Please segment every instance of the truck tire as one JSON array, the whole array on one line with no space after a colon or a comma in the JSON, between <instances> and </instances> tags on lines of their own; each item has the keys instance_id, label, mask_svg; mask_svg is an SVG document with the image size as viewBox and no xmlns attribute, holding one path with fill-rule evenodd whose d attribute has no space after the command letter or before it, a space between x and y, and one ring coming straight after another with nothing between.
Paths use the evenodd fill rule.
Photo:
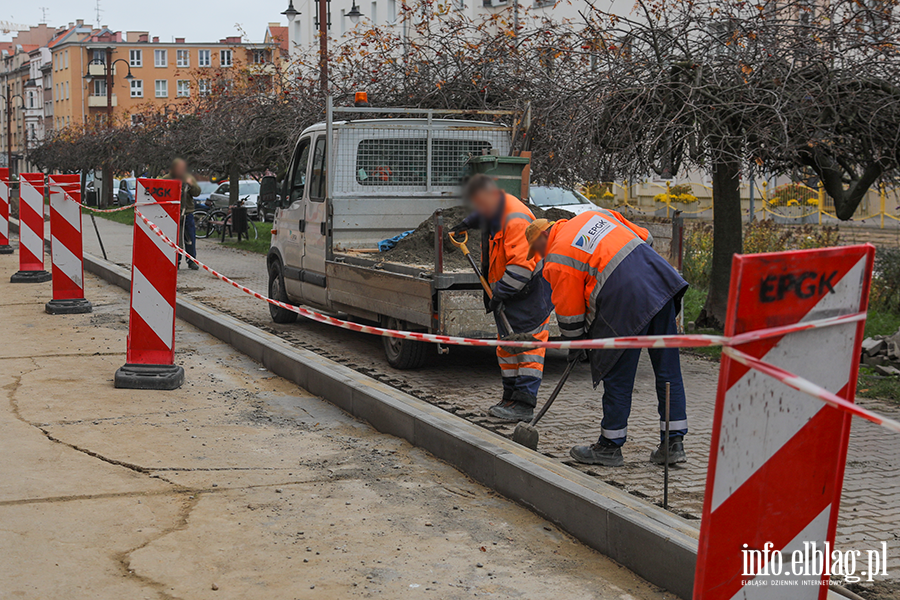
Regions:
<instances>
[{"instance_id":1,"label":"truck tire","mask_svg":"<svg viewBox=\"0 0 900 600\"><path fill-rule=\"evenodd\" d=\"M271 298L282 302L289 303L287 296L284 281L283 270L279 260L274 260L269 268L268 296ZM284 324L288 324L296 322L299 315L297 313L269 303L270 315L275 323Z\"/></svg>"},{"instance_id":2,"label":"truck tire","mask_svg":"<svg viewBox=\"0 0 900 600\"><path fill-rule=\"evenodd\" d=\"M390 366L400 370L406 370L417 369L425 363L427 350L430 344L422 342L389 337L382 337L385 354ZM394 318L382 318L383 327L389 329L402 330L406 324Z\"/></svg>"}]
</instances>

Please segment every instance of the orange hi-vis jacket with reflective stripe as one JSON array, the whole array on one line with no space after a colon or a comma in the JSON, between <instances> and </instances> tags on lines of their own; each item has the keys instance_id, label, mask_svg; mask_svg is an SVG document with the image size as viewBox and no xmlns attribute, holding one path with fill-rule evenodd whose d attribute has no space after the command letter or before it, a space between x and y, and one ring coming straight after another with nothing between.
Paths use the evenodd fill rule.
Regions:
<instances>
[{"instance_id":1,"label":"orange hi-vis jacket with reflective stripe","mask_svg":"<svg viewBox=\"0 0 900 600\"><path fill-rule=\"evenodd\" d=\"M578 338L590 333L592 338L636 335L666 303L681 294L687 285L678 273L646 243L651 237L647 230L632 223L615 211L588 211L568 220L560 220L550 229L546 255L543 261L543 274L552 287L552 298L561 332L565 337ZM620 352L592 352L592 367L595 386L614 363Z\"/></svg>"},{"instance_id":2,"label":"orange hi-vis jacket with reflective stripe","mask_svg":"<svg viewBox=\"0 0 900 600\"><path fill-rule=\"evenodd\" d=\"M491 234L490 247L490 265L488 275L488 280L495 292L502 298L511 296L523 288L531 278L539 259L527 257L529 246L525 237L525 231L528 225L534 221L534 216L530 209L517 198L504 192L504 206L500 217L499 230Z\"/></svg>"}]
</instances>

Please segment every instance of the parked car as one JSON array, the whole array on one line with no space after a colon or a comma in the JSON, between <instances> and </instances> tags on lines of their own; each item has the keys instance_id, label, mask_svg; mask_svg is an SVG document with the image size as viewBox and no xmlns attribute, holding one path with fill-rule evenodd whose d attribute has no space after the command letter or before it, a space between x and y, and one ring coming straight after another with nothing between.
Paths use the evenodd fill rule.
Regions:
<instances>
[{"instance_id":1,"label":"parked car","mask_svg":"<svg viewBox=\"0 0 900 600\"><path fill-rule=\"evenodd\" d=\"M119 181L117 188L116 200L116 204L123 206L135 203L135 194L136 178L126 178Z\"/></svg>"},{"instance_id":2,"label":"parked car","mask_svg":"<svg viewBox=\"0 0 900 600\"><path fill-rule=\"evenodd\" d=\"M587 211L595 210L597 206L592 203L583 195L576 191L564 188L552 186L531 186L529 202L534 205L543 209L556 208L568 211L577 215Z\"/></svg>"},{"instance_id":3,"label":"parked car","mask_svg":"<svg viewBox=\"0 0 900 600\"><path fill-rule=\"evenodd\" d=\"M216 191L219 186L219 183L208 181L197 181L201 189L201 194L194 198L195 204L195 208L198 210L207 210L212 207L209 204L209 199L211 194Z\"/></svg>"},{"instance_id":4,"label":"parked car","mask_svg":"<svg viewBox=\"0 0 900 600\"><path fill-rule=\"evenodd\" d=\"M240 180L239 184L238 197L244 200L243 206L247 209L247 214L249 218L256 220L258 216L258 198L260 191L260 183L254 180ZM211 207L223 208L228 206L230 202L230 182L223 182L215 191L211 193L207 204Z\"/></svg>"}]
</instances>

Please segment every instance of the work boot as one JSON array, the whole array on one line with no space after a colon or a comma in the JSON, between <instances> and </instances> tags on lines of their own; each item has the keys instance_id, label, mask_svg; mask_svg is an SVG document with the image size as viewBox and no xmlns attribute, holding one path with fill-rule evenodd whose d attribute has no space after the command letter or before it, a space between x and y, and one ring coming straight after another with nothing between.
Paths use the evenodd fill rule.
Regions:
<instances>
[{"instance_id":1,"label":"work boot","mask_svg":"<svg viewBox=\"0 0 900 600\"><path fill-rule=\"evenodd\" d=\"M189 269L194 270L199 270L199 265L195 262L191 261L187 261L187 262Z\"/></svg>"},{"instance_id":2,"label":"work boot","mask_svg":"<svg viewBox=\"0 0 900 600\"><path fill-rule=\"evenodd\" d=\"M578 462L584 464L598 464L603 466L614 467L623 466L624 462L621 447L609 444L603 444L599 442L588 446L575 446L570 451L570 456Z\"/></svg>"},{"instance_id":3,"label":"work boot","mask_svg":"<svg viewBox=\"0 0 900 600\"><path fill-rule=\"evenodd\" d=\"M529 405L519 402L509 401L490 408L488 413L492 416L505 421L514 422L518 422L522 421L529 422L533 419L533 407Z\"/></svg>"},{"instance_id":4,"label":"work boot","mask_svg":"<svg viewBox=\"0 0 900 600\"><path fill-rule=\"evenodd\" d=\"M670 436L669 445L669 451L668 464L673 465L677 463L682 463L686 462L686 455L683 443L683 436ZM650 458L651 462L662 466L665 462L665 441L661 441L657 449L651 453Z\"/></svg>"}]
</instances>

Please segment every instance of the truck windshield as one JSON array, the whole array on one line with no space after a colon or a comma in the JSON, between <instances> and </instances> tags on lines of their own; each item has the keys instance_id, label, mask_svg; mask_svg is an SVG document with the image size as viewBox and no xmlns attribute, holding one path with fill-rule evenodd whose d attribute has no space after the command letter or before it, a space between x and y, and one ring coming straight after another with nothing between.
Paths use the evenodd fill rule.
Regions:
<instances>
[{"instance_id":1,"label":"truck windshield","mask_svg":"<svg viewBox=\"0 0 900 600\"><path fill-rule=\"evenodd\" d=\"M357 149L356 180L363 186L425 186L427 179L427 137L402 139L394 138L361 140ZM434 139L432 143L431 175L433 185L444 186L459 184L462 178L466 160L469 155L480 154L491 150L491 143L486 141Z\"/></svg>"}]
</instances>

